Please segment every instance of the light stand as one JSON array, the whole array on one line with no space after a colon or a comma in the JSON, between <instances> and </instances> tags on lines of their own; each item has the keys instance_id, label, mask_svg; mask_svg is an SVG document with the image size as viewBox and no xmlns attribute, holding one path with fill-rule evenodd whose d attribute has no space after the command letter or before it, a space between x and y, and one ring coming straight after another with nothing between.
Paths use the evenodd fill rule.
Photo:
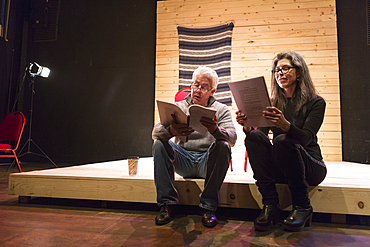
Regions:
<instances>
[{"instance_id":1,"label":"light stand","mask_svg":"<svg viewBox=\"0 0 370 247\"><path fill-rule=\"evenodd\" d=\"M35 91L34 92L35 82L36 76L48 77L51 70L45 67L41 66L34 62L30 64L29 68L29 72L31 75L31 95L30 112L29 131L28 135L29 133L28 139L24 145L21 149L19 153L18 158L28 154L32 154L47 158L55 167L58 167L44 151L33 141L32 136L32 130L33 108L33 102ZM42 154L31 152L31 143L33 143ZM25 153L21 154L23 150L27 145L27 150ZM15 164L14 161L8 169L8 170ZM36 67L37 71L34 71Z\"/></svg>"}]
</instances>

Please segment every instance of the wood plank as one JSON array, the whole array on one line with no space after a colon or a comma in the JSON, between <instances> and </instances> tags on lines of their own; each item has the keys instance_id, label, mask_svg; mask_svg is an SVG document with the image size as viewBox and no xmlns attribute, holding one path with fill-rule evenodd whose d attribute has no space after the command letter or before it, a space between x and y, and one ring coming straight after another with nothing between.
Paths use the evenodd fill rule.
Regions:
<instances>
[{"instance_id":1,"label":"wood plank","mask_svg":"<svg viewBox=\"0 0 370 247\"><path fill-rule=\"evenodd\" d=\"M312 3L312 5L316 4L318 0L279 0L279 3L275 0L253 1L255 0L229 0L231 1L226 1L231 4L235 3L238 4L240 3L245 4L245 7L260 6L276 5L278 4L280 5L296 3ZM168 10L173 11L173 8L177 7L182 8L180 7L186 4L190 4L189 5L209 3L209 1L207 0L174 0L170 1L167 0L163 1L158 1L157 4L158 7L168 8ZM226 2L223 0L213 0L212 3L217 6L220 4ZM335 6L335 2L336 1L332 0L330 1L326 1L329 5Z\"/></svg>"},{"instance_id":2,"label":"wood plank","mask_svg":"<svg viewBox=\"0 0 370 247\"><path fill-rule=\"evenodd\" d=\"M161 55L163 54L157 54L156 61L156 65L167 64L171 63L178 64L179 62L179 57L177 53L177 56L173 57L165 57Z\"/></svg>"},{"instance_id":3,"label":"wood plank","mask_svg":"<svg viewBox=\"0 0 370 247\"><path fill-rule=\"evenodd\" d=\"M251 60L247 60L239 59L241 60L234 59L232 63L233 68L234 67L264 67L271 68L271 64L274 57L271 57L271 59L262 60L260 59ZM336 57L321 57L319 58L307 58L305 59L306 63L309 67L317 66L321 66L332 65L338 66L338 58Z\"/></svg>"},{"instance_id":4,"label":"wood plank","mask_svg":"<svg viewBox=\"0 0 370 247\"><path fill-rule=\"evenodd\" d=\"M324 160L327 161L341 161L342 159L342 154L322 154Z\"/></svg>"},{"instance_id":5,"label":"wood plank","mask_svg":"<svg viewBox=\"0 0 370 247\"><path fill-rule=\"evenodd\" d=\"M333 140L334 139L330 139L322 140L324 139L319 139L318 142L321 148L322 147L337 147L342 145L342 143L341 139Z\"/></svg>"},{"instance_id":6,"label":"wood plank","mask_svg":"<svg viewBox=\"0 0 370 247\"><path fill-rule=\"evenodd\" d=\"M316 86L316 90L317 90L319 94L334 94L339 95L340 91L339 85L337 86Z\"/></svg>"},{"instance_id":7,"label":"wood plank","mask_svg":"<svg viewBox=\"0 0 370 247\"><path fill-rule=\"evenodd\" d=\"M157 18L163 20L161 23L163 25L167 25L172 24L178 20L186 20L190 16L195 16L199 18L208 18L212 17L215 18L220 17L227 18L225 17L240 19L263 19L268 20L264 24L273 18L279 18L283 17L289 19L295 17L315 16L322 17L336 14L335 7L319 6L314 6L312 5L308 8L300 8L279 10L275 9L269 9L264 7L261 11L255 11L241 10L240 6L233 8L218 6L212 10L201 7L195 10L184 11L176 11L164 13L158 13ZM289 15L286 15L287 11L289 11ZM324 3L322 1L317 3Z\"/></svg>"},{"instance_id":8,"label":"wood plank","mask_svg":"<svg viewBox=\"0 0 370 247\"><path fill-rule=\"evenodd\" d=\"M266 6L262 6L251 8L245 8L245 4L239 4L235 6L229 6L233 4L229 2L222 3L216 7L213 3L204 4L190 7L192 5L183 5L181 9L174 9L171 11L165 12L157 11L157 19L166 20L162 23L167 23L168 20L186 19L188 16L207 17L234 16L238 19L244 18L253 19L257 18L261 19L262 18L266 19L284 16L286 17L286 12L289 11L289 18L296 16L315 15L322 16L336 14L336 9L323 1L319 1L315 4L309 3L303 6L305 4L295 4L291 5L287 4L283 5L275 5L274 7Z\"/></svg>"},{"instance_id":9,"label":"wood plank","mask_svg":"<svg viewBox=\"0 0 370 247\"><path fill-rule=\"evenodd\" d=\"M328 139L335 139L340 140L341 138L341 133L338 129L338 131L326 131L320 130L317 135L319 139L323 139L321 140Z\"/></svg>"},{"instance_id":10,"label":"wood plank","mask_svg":"<svg viewBox=\"0 0 370 247\"><path fill-rule=\"evenodd\" d=\"M316 30L319 34L323 33L324 34L326 30L330 30L328 34L336 32L336 22L326 21L324 22L308 22L303 25L300 23L290 23L289 25L283 24L276 24L253 26L236 26L233 31L233 36L239 36L246 33L262 33L266 34L282 32L293 31L299 32L309 30ZM158 27L157 32L157 39L177 37L177 30L176 26L165 26L167 30L161 30L161 27Z\"/></svg>"},{"instance_id":11,"label":"wood plank","mask_svg":"<svg viewBox=\"0 0 370 247\"><path fill-rule=\"evenodd\" d=\"M315 79L314 82L315 86L338 86L339 88L339 80L337 79L332 79L328 78L326 79Z\"/></svg>"},{"instance_id":12,"label":"wood plank","mask_svg":"<svg viewBox=\"0 0 370 247\"><path fill-rule=\"evenodd\" d=\"M337 42L337 36L335 35L326 35L328 36L324 36L302 37L294 37L276 38L272 36L269 37L271 38L257 39L246 39L242 38L237 40L236 39L231 42L233 42L232 44L234 48L241 47L266 46L277 45L275 44L286 45L297 44L298 42L301 44L307 44L328 43L333 43Z\"/></svg>"},{"instance_id":13,"label":"wood plank","mask_svg":"<svg viewBox=\"0 0 370 247\"><path fill-rule=\"evenodd\" d=\"M341 121L340 117L326 116L325 117L325 123L336 124L340 124L341 122Z\"/></svg>"},{"instance_id":14,"label":"wood plank","mask_svg":"<svg viewBox=\"0 0 370 247\"><path fill-rule=\"evenodd\" d=\"M340 108L334 108L336 109L330 108L327 107L325 113L325 115L336 116L340 118L341 116Z\"/></svg>"},{"instance_id":15,"label":"wood plank","mask_svg":"<svg viewBox=\"0 0 370 247\"><path fill-rule=\"evenodd\" d=\"M263 53L238 52L232 53L232 61L238 62L238 60L248 61L252 61L267 60L272 61L275 56L281 51L279 49L279 51ZM305 58L307 64L307 59L309 61L313 61L309 59L312 58L317 59L324 58L328 58L326 59L333 58L338 59L337 50L318 50L314 51L300 50L295 50L299 53ZM170 55L168 52L166 55Z\"/></svg>"},{"instance_id":16,"label":"wood plank","mask_svg":"<svg viewBox=\"0 0 370 247\"><path fill-rule=\"evenodd\" d=\"M249 34L264 35L268 36L279 35L283 33L291 32L293 35L297 34L301 34L301 36L307 36L307 31L313 34L308 36L328 35L332 35L336 34L336 26L335 22L325 21L327 22L320 22L306 23L303 26L302 23L292 23L288 25L284 24L277 24L254 26L238 26L234 28L233 33L233 37L241 37L241 35ZM166 26L166 30L157 30L157 39L160 43L162 39L171 38L177 38L178 36L177 27Z\"/></svg>"},{"instance_id":17,"label":"wood plank","mask_svg":"<svg viewBox=\"0 0 370 247\"><path fill-rule=\"evenodd\" d=\"M169 71L156 70L156 75L157 77L166 78L170 78L168 77L174 78L178 78L178 73L179 75L178 71L173 71L175 70Z\"/></svg>"},{"instance_id":18,"label":"wood plank","mask_svg":"<svg viewBox=\"0 0 370 247\"><path fill-rule=\"evenodd\" d=\"M158 31L166 31L171 30L173 25L179 25L187 27L206 27L218 25L233 21L236 26L255 26L277 24L305 23L316 22L320 22L331 21L336 19L336 14L333 12L324 14L318 13L308 13L304 15L299 15L288 17L284 15L280 15L275 17L269 17L268 12L264 15L260 14L257 16L247 17L242 14L228 14L209 16L192 16L181 18L171 19L167 19L163 21L157 23Z\"/></svg>"},{"instance_id":19,"label":"wood plank","mask_svg":"<svg viewBox=\"0 0 370 247\"><path fill-rule=\"evenodd\" d=\"M329 154L340 154L342 149L341 146L323 146L321 147L322 153Z\"/></svg>"},{"instance_id":20,"label":"wood plank","mask_svg":"<svg viewBox=\"0 0 370 247\"><path fill-rule=\"evenodd\" d=\"M300 42L296 44L285 45L275 44L268 46L243 47L232 47L232 52L239 53L247 53L256 54L270 52L279 52L287 50L294 50L299 53L302 51L313 50L311 51L332 50L337 49L337 42L329 43L307 44L301 44L301 42Z\"/></svg>"},{"instance_id":21,"label":"wood plank","mask_svg":"<svg viewBox=\"0 0 370 247\"><path fill-rule=\"evenodd\" d=\"M122 201L152 203L156 203L156 193L153 178L153 158L140 158L138 176L129 176L127 169L127 160L100 163L38 171L10 174L8 191L9 195L17 195L21 197L45 197L83 199L111 201ZM366 165L346 162L334 162L326 161L328 173L324 181L318 186L310 187L309 194L315 212L343 214L370 215L370 208L365 206L370 202L370 183L364 174L370 173L370 166ZM233 155L234 172L228 171L223 185L219 194L221 207L248 208L262 208L261 197L258 191L249 164L246 172L243 171L243 152ZM204 187L204 179L184 179L176 174L176 181L175 185L180 195L179 200L181 204L192 205L199 205L199 195ZM279 193L280 202L284 210L290 210L291 199L287 185L278 184L277 189Z\"/></svg>"},{"instance_id":22,"label":"wood plank","mask_svg":"<svg viewBox=\"0 0 370 247\"><path fill-rule=\"evenodd\" d=\"M162 20L175 19L183 19L189 16L211 16L234 15L241 15L248 18L275 17L286 16L286 12L289 11L289 16L300 15L300 16L310 14L312 15L319 14L323 15L336 13L336 7L324 1L317 1L314 3L297 3L287 4L265 5L259 5L249 6L244 2L239 2L236 4L232 1L221 2L217 5L208 1L207 3L199 4L200 3L192 4L185 4L178 8L172 8L170 9L166 8L166 11L160 11L164 9L158 6L157 7L157 18Z\"/></svg>"}]
</instances>

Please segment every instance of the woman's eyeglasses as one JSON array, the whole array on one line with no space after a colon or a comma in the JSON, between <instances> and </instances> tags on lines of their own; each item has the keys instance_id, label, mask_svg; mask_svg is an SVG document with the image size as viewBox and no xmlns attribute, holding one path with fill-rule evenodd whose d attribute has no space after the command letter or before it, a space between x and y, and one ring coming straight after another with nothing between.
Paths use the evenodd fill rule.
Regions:
<instances>
[{"instance_id":1,"label":"woman's eyeglasses","mask_svg":"<svg viewBox=\"0 0 370 247\"><path fill-rule=\"evenodd\" d=\"M275 70L272 70L272 73L278 74L279 73L286 74L293 68L297 68L293 66L284 66L280 68L276 68Z\"/></svg>"}]
</instances>

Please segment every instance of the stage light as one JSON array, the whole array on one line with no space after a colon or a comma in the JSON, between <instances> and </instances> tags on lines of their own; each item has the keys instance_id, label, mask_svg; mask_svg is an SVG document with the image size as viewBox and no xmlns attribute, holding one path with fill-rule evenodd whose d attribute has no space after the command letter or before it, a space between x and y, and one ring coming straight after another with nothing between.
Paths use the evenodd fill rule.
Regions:
<instances>
[{"instance_id":1,"label":"stage light","mask_svg":"<svg viewBox=\"0 0 370 247\"><path fill-rule=\"evenodd\" d=\"M44 151L33 141L32 136L32 128L33 112L34 114L33 108L33 104L35 92L35 81L37 77L35 76L39 76L47 78L48 77L50 73L50 69L46 67L40 65L35 62L28 64L30 65L26 67L20 89L22 89L24 83L27 69L31 76L30 90L31 88L31 96L29 122L29 133L28 131L29 136L28 139L20 151L19 150L18 158L28 154L32 154L43 157L47 158L55 167L58 167ZM31 144L35 144L34 145L42 154L32 152L31 149ZM14 110L19 97L20 90L18 94L12 110L13 112ZM21 152L26 148L24 147L28 147L25 153ZM12 164L8 169L9 170L11 166L12 168L13 163Z\"/></svg>"},{"instance_id":2,"label":"stage light","mask_svg":"<svg viewBox=\"0 0 370 247\"><path fill-rule=\"evenodd\" d=\"M29 68L29 72L33 77L38 76L40 76L46 78L48 77L50 73L50 69L47 67L42 66L38 64L35 62L31 63L30 62Z\"/></svg>"}]
</instances>

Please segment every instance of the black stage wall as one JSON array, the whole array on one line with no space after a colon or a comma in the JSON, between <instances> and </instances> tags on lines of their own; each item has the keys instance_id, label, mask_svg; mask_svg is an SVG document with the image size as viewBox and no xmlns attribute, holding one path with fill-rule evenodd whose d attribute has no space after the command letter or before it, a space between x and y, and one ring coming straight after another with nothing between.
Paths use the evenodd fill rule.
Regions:
<instances>
[{"instance_id":1,"label":"black stage wall","mask_svg":"<svg viewBox=\"0 0 370 247\"><path fill-rule=\"evenodd\" d=\"M14 104L19 82L20 60L22 49L22 42L23 22L24 18L28 15L27 6L22 0L12 0L9 15L9 19L6 37L0 37L0 119L1 119L12 110Z\"/></svg>"},{"instance_id":2,"label":"black stage wall","mask_svg":"<svg viewBox=\"0 0 370 247\"><path fill-rule=\"evenodd\" d=\"M32 140L56 163L79 164L123 159L130 155L151 156L151 131L153 126L154 112L156 11L156 1L140 0L125 1L121 0L104 1L74 0L37 0L28 2L29 16L25 15L25 34L23 40L27 48L20 60L24 66L34 61L51 69L50 78L36 77L32 129ZM30 78L27 74L24 90L24 102L19 107L26 115L27 123L22 143L27 140L31 89L29 88ZM22 157L22 161L33 161L48 162L48 160L31 154ZM34 152L38 152L37 148L32 148ZM57 21L57 29L53 26ZM24 69L20 68L22 76Z\"/></svg>"},{"instance_id":3,"label":"black stage wall","mask_svg":"<svg viewBox=\"0 0 370 247\"><path fill-rule=\"evenodd\" d=\"M337 6L339 65L341 100L342 141L343 153L343 160L347 161L365 163L370 163L370 72L370 41L367 41L368 37L367 28L370 33L370 24L366 20L367 16L366 11L370 11L366 9L366 1L370 2L369 0L359 0L353 1L341 0L337 0Z\"/></svg>"}]
</instances>

